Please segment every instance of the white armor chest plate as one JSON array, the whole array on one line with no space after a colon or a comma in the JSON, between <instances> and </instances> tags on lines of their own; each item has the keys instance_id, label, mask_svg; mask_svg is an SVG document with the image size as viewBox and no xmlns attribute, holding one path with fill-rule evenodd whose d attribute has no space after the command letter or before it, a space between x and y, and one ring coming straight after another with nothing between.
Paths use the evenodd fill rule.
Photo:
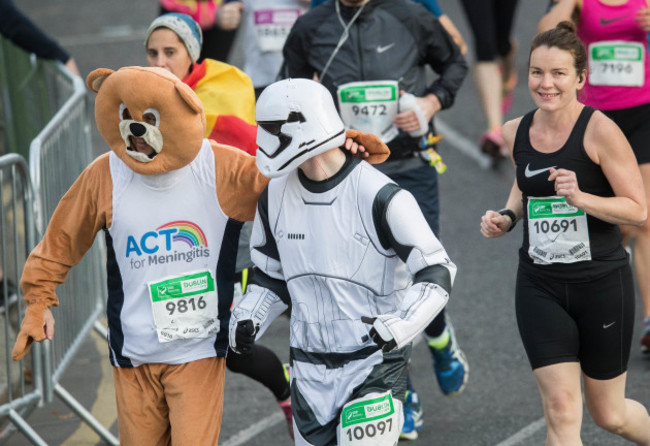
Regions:
<instances>
[{"instance_id":1,"label":"white armor chest plate","mask_svg":"<svg viewBox=\"0 0 650 446\"><path fill-rule=\"evenodd\" d=\"M361 316L389 313L396 310L400 302L395 297L395 268L400 261L392 250L386 251L380 246L372 217L372 203L377 191L389 180L376 170L361 164L339 184L327 192L313 193L300 186L297 174L293 172L286 180L286 189L283 182L273 184L269 190L269 212L270 222L282 264L285 279L292 297L292 346L308 351L327 352L352 352L370 344L361 340L368 333L368 327L360 321ZM360 196L357 186L360 181L373 182L375 187L364 189L366 195Z\"/></svg>"}]
</instances>

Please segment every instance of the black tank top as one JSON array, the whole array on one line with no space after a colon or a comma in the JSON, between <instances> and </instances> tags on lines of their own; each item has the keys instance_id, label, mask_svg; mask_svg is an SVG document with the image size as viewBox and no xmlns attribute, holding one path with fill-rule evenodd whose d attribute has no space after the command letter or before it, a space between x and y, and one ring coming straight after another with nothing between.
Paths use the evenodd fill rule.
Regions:
<instances>
[{"instance_id":1,"label":"black tank top","mask_svg":"<svg viewBox=\"0 0 650 446\"><path fill-rule=\"evenodd\" d=\"M516 168L516 175L518 186L522 193L524 216L524 238L520 253L520 266L535 273L542 273L550 275L555 279L572 282L588 281L607 273L628 263L627 254L621 244L621 235L618 225L611 224L587 214L587 223L592 260L569 263L555 263L548 265L534 264L528 253L529 246L528 215L528 197L546 197L555 195L554 182L548 181L549 167L562 168L575 171L580 191L604 197L613 197L614 193L600 166L593 162L586 153L583 143L586 127L595 109L586 105L582 110L565 144L557 151L550 153L543 153L534 149L530 143L529 130L536 109L528 113L522 119L517 130L513 151Z\"/></svg>"}]
</instances>

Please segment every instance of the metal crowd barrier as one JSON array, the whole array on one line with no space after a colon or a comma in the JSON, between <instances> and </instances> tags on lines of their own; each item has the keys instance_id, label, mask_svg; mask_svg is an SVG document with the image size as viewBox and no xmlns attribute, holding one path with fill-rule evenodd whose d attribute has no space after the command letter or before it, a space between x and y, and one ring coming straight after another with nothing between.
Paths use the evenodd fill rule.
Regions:
<instances>
[{"instance_id":1,"label":"metal crowd barrier","mask_svg":"<svg viewBox=\"0 0 650 446\"><path fill-rule=\"evenodd\" d=\"M2 312L0 316L0 348L2 352L3 365L0 369L2 388L0 392L0 418L12 422L2 429L1 438L10 433L14 425L35 444L42 445L46 444L24 419L42 402L43 390L41 351L41 345L35 345L30 354L18 364L11 360L11 351L16 340L17 331L24 314L20 290L12 288L17 284L28 252L34 245L34 226L32 210L33 194L26 163L23 157L17 154L8 154L0 158L0 264L3 269L3 284L0 288L0 301L2 305Z\"/></svg>"},{"instance_id":2,"label":"metal crowd barrier","mask_svg":"<svg viewBox=\"0 0 650 446\"><path fill-rule=\"evenodd\" d=\"M0 131L0 138L4 130L5 151L16 152L29 159L29 171L14 157L23 158L16 153L0 158L5 163L12 163L22 167L13 168L24 177L23 190L30 195L24 197L24 233L33 238L25 239L25 247L17 248L19 243L6 241L4 233L8 227L3 220L0 230L0 260L10 273L6 276L17 285L27 255L34 245L34 241L40 239L58 202L81 172L93 159L89 100L82 80L69 74L61 63L41 60L20 50L4 39L0 38L0 89L5 125ZM0 353L11 379L6 403L0 406L0 444L17 428L35 444L46 444L24 419L39 404L52 402L55 394L108 443L118 445L118 440L103 426L59 383L92 328L98 329L97 319L103 315L106 295L103 242L101 235L81 262L71 270L65 283L57 288L59 306L53 311L57 324L56 334L53 340L34 345L30 358L19 365L12 363L10 354L15 340L15 334L25 310L20 304L14 321L9 314L0 318L6 322L0 330L5 332L4 351ZM12 422L2 430L1 422L8 419ZM0 286L0 299L5 297ZM6 194L3 186L3 201Z\"/></svg>"},{"instance_id":3,"label":"metal crowd barrier","mask_svg":"<svg viewBox=\"0 0 650 446\"><path fill-rule=\"evenodd\" d=\"M105 258L102 236L96 238L94 245L79 264L72 268L65 282L57 288L59 304L54 314L58 322L56 334L53 341L44 344L44 401L50 402L54 393L108 443L118 445L118 440L85 409L60 383L60 379L74 358L82 343L93 329L98 318L103 315L106 290L105 270L102 266ZM71 76L64 70L60 70L59 76L66 75L73 88L73 94L33 141L30 146L30 169L33 186L37 197L35 210L37 227L41 236L44 232L48 221L61 198L79 175L91 162L93 158L89 108L89 102L83 81L79 78Z\"/></svg>"}]
</instances>

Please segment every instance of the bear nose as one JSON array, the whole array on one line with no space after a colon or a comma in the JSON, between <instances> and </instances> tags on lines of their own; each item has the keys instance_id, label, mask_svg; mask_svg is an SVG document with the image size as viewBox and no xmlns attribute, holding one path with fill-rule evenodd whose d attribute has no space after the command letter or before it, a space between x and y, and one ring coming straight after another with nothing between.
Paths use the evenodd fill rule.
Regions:
<instances>
[{"instance_id":1,"label":"bear nose","mask_svg":"<svg viewBox=\"0 0 650 446\"><path fill-rule=\"evenodd\" d=\"M146 133L146 129L145 126L139 123L131 123L129 126L130 130L133 135L137 137L141 137Z\"/></svg>"}]
</instances>

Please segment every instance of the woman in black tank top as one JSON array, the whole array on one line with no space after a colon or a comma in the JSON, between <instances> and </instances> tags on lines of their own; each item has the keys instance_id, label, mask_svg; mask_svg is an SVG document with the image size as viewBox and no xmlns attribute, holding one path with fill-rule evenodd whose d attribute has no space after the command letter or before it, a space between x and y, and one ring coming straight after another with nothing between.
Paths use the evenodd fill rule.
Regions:
<instances>
[{"instance_id":1,"label":"woman in black tank top","mask_svg":"<svg viewBox=\"0 0 650 446\"><path fill-rule=\"evenodd\" d=\"M486 211L481 221L481 233L487 238L499 237L512 230L519 219L523 219L523 236L515 296L518 327L541 394L547 425L547 445L579 444L582 415L581 377L584 384L586 406L595 422L603 428L637 444L650 445L650 417L642 404L625 398L624 389L634 321L634 288L627 255L621 244L620 224L641 225L648 216L642 180L633 152L621 130L602 113L578 102L576 93L583 88L586 75L586 52L571 23L562 21L556 28L537 35L531 44L528 81L530 93L538 108L506 124L502 130L516 169L516 177L504 209Z\"/></svg>"}]
</instances>

